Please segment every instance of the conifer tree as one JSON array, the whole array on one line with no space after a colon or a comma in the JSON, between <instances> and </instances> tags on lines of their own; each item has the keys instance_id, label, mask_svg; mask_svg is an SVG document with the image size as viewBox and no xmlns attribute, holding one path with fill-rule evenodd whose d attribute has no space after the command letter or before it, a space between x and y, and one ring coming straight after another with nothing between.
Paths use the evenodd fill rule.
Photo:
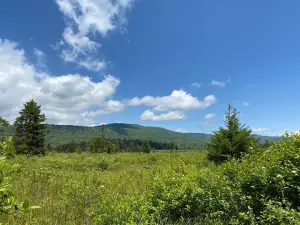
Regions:
<instances>
[{"instance_id":1,"label":"conifer tree","mask_svg":"<svg viewBox=\"0 0 300 225\"><path fill-rule=\"evenodd\" d=\"M25 103L23 108L20 112L20 116L16 118L14 125L15 127L14 141L16 149L18 154L37 155L45 155L45 130L47 126L44 122L46 119L45 115L41 113L41 106L37 105L37 103L33 100Z\"/></svg>"},{"instance_id":2,"label":"conifer tree","mask_svg":"<svg viewBox=\"0 0 300 225\"><path fill-rule=\"evenodd\" d=\"M221 163L231 157L235 158L239 158L252 149L257 145L257 141L253 135L251 135L251 130L240 123L237 110L233 106L229 104L228 109L225 113L225 128L221 127L220 126L219 130L214 132L210 143L207 144L208 156L209 159L217 163L217 164Z\"/></svg>"}]
</instances>

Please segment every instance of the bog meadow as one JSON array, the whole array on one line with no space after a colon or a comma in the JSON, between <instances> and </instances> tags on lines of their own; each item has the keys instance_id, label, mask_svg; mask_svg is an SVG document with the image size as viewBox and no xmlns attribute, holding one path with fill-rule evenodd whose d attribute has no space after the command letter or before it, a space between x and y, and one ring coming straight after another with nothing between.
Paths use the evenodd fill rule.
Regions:
<instances>
[{"instance_id":1,"label":"bog meadow","mask_svg":"<svg viewBox=\"0 0 300 225\"><path fill-rule=\"evenodd\" d=\"M0 146L1 153L0 164L0 224L58 224L213 224L300 224L300 137L297 133L285 134L280 140L261 142L258 137L252 135L251 129L240 123L237 110L230 104L225 114L225 124L213 133L212 137L194 149L173 142L165 143L150 140L130 140L104 137L105 125L85 142L78 140L68 144L56 145L49 143L50 138L46 134L45 116L36 101L27 102L11 127L6 120L1 119L1 129L3 137Z\"/></svg>"}]
</instances>

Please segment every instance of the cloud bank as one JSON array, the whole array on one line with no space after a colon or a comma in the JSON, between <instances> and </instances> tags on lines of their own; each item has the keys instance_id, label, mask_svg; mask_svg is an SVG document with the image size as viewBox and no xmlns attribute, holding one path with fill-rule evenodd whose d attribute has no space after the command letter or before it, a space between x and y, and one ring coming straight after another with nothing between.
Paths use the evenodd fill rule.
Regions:
<instances>
[{"instance_id":1,"label":"cloud bank","mask_svg":"<svg viewBox=\"0 0 300 225\"><path fill-rule=\"evenodd\" d=\"M59 76L55 76L48 74L39 72L36 67L28 62L23 49L18 48L18 44L7 40L0 40L0 114L12 122L18 114L25 102L31 99L35 99L38 103L42 105L42 109L48 119L47 123L64 124L70 124L87 125L93 122L97 116L122 111L126 107L122 102L116 101L111 99L121 81L110 75L106 75L102 81L98 82L94 82L88 77L77 74L70 74ZM36 55L41 55L39 51Z\"/></svg>"}]
</instances>

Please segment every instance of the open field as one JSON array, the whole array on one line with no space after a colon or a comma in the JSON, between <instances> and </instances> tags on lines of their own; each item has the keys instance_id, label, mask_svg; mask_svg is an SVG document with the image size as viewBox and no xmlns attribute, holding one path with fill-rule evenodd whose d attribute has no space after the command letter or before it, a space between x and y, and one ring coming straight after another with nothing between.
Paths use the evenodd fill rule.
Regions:
<instances>
[{"instance_id":1,"label":"open field","mask_svg":"<svg viewBox=\"0 0 300 225\"><path fill-rule=\"evenodd\" d=\"M214 165L207 161L205 153L198 151L161 151L148 154L140 153L119 153L110 155L95 153L50 153L44 157L32 157L18 156L9 162L21 164L21 171L13 175L11 184L17 199L21 201L28 199L30 204L42 208L31 210L27 213L20 212L15 215L0 215L0 221L12 224L58 224L177 224L284 224L300 225L300 135L294 135L272 144L268 149L255 149L241 160L232 159L220 165Z\"/></svg>"},{"instance_id":2,"label":"open field","mask_svg":"<svg viewBox=\"0 0 300 225\"><path fill-rule=\"evenodd\" d=\"M164 174L170 168L175 168L182 165L185 165L195 170L207 167L210 164L206 161L204 153L197 151L180 151L176 152L166 151L160 151L149 154L137 153L122 153L110 155L106 154L95 154L89 153L75 154L51 153L44 157L33 157L28 159L24 156L19 156L11 163L18 163L21 167L21 172L15 175L13 183L14 191L18 199L22 200L29 199L30 204L41 206L41 208L33 211L27 215L16 217L6 217L1 219L13 224L91 224L96 221L100 223L107 222L119 221L126 217L128 204L132 204L132 201L139 200L147 196L158 174Z\"/></svg>"}]
</instances>

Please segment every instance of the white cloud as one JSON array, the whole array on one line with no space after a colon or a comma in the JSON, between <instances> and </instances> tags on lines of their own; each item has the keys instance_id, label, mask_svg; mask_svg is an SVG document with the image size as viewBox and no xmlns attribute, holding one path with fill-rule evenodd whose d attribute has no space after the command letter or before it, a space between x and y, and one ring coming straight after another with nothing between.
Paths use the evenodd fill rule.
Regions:
<instances>
[{"instance_id":1,"label":"white cloud","mask_svg":"<svg viewBox=\"0 0 300 225\"><path fill-rule=\"evenodd\" d=\"M247 102L243 102L243 104L242 102L243 106L249 106L251 104Z\"/></svg>"},{"instance_id":2,"label":"white cloud","mask_svg":"<svg viewBox=\"0 0 300 225\"><path fill-rule=\"evenodd\" d=\"M201 87L201 84L196 82L195 82L191 84L191 86L197 89Z\"/></svg>"},{"instance_id":3,"label":"white cloud","mask_svg":"<svg viewBox=\"0 0 300 225\"><path fill-rule=\"evenodd\" d=\"M199 99L182 90L175 90L168 96L156 97L150 96L146 96L142 98L135 97L129 101L129 105L134 106L143 105L150 106L154 106L154 110L156 111L160 111L164 112L172 110L186 110L200 108L206 108L215 103L217 98L213 95L206 96L203 101L197 100Z\"/></svg>"},{"instance_id":4,"label":"white cloud","mask_svg":"<svg viewBox=\"0 0 300 225\"><path fill-rule=\"evenodd\" d=\"M179 111L171 111L167 113L163 113L159 115L157 115L153 112L149 110L146 110L141 116L141 120L148 121L153 121L170 120L180 120L185 118L185 114Z\"/></svg>"},{"instance_id":5,"label":"white cloud","mask_svg":"<svg viewBox=\"0 0 300 225\"><path fill-rule=\"evenodd\" d=\"M60 76L52 76L48 74L38 72L34 65L30 64L27 60L23 49L18 49L17 44L9 41L0 39L0 115L12 122L18 114L25 102L33 98L42 106L42 110L46 115L48 119L47 123L64 124L80 124L87 125L93 123L98 116L124 110L125 106L122 102L110 100L121 81L110 75L105 76L104 80L99 82L94 82L88 77L82 76L78 74L72 74ZM41 52L36 51L37 55L41 55Z\"/></svg>"},{"instance_id":6,"label":"white cloud","mask_svg":"<svg viewBox=\"0 0 300 225\"><path fill-rule=\"evenodd\" d=\"M226 87L231 81L231 79L229 78L225 81L219 81L213 80L211 83L211 85L221 87Z\"/></svg>"},{"instance_id":7,"label":"white cloud","mask_svg":"<svg viewBox=\"0 0 300 225\"><path fill-rule=\"evenodd\" d=\"M100 44L90 38L94 38L99 33L102 37L106 36L108 32L123 27L126 23L126 12L133 6L134 0L55 0L60 10L66 18L66 27L63 33L63 40L58 43L57 47L62 50L61 57L68 62L76 63L90 70L97 71L101 70L105 65L105 61L98 58L97 55L97 51L101 46Z\"/></svg>"}]
</instances>

